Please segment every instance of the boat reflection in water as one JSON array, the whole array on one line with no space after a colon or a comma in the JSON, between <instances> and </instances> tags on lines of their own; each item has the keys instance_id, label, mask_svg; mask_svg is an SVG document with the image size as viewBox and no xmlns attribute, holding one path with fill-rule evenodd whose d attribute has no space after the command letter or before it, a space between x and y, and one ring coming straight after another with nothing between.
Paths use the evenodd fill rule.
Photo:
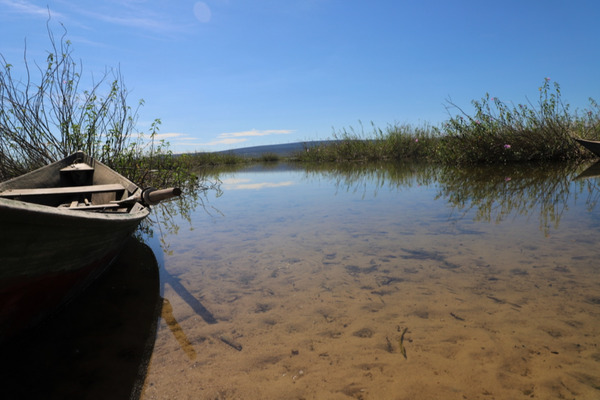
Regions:
<instances>
[{"instance_id":1,"label":"boat reflection in water","mask_svg":"<svg viewBox=\"0 0 600 400\"><path fill-rule=\"evenodd\" d=\"M157 323L162 307L160 292L159 269L155 255L149 247L135 239L131 238L121 254L108 271L90 286L82 295L37 329L19 337L0 348L2 359L0 374L2 378L2 397L10 399L34 398L47 399L135 399L139 398L154 345Z\"/></svg>"}]
</instances>

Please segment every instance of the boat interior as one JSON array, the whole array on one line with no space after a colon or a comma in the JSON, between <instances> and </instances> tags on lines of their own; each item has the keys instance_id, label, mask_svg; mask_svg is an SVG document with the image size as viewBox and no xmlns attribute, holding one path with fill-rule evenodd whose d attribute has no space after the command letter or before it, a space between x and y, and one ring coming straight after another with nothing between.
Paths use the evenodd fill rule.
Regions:
<instances>
[{"instance_id":1,"label":"boat interior","mask_svg":"<svg viewBox=\"0 0 600 400\"><path fill-rule=\"evenodd\" d=\"M53 171L52 179L45 180L44 185L40 184L36 186L37 179L23 179L22 185L18 185L19 178L15 179L15 183L8 189L3 190L0 185L0 198L14 199L30 203L75 210L103 212L128 212L137 203L128 197L133 194L129 190L140 190L134 185L126 185L121 176L104 166L100 167L106 170L100 173L100 179L95 179L96 168L80 159L71 164ZM44 187L52 180L54 181L52 186ZM114 183L99 183L103 181ZM109 175L113 175L111 180Z\"/></svg>"}]
</instances>

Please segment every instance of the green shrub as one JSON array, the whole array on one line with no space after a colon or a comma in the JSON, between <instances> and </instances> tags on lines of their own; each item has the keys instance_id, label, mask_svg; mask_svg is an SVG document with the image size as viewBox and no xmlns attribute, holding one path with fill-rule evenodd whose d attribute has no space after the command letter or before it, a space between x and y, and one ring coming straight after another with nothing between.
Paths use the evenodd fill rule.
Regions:
<instances>
[{"instance_id":1,"label":"green shrub","mask_svg":"<svg viewBox=\"0 0 600 400\"><path fill-rule=\"evenodd\" d=\"M540 87L537 104L508 104L487 94L480 100L473 100L474 114L470 115L450 101L448 109L458 109L458 115L452 117L439 127L430 126L416 127L409 125L391 125L384 131L374 127L372 133L367 136L361 128L360 134L351 128L334 135L334 139L317 146L305 146L304 151L296 155L302 161L332 162L337 161L358 161L418 159L452 165L479 164L504 164L513 162L569 160L592 156L574 141L574 137L596 139L600 138L600 106L590 98L590 107L581 113L571 113L569 105L563 103L559 84L546 78Z\"/></svg>"},{"instance_id":2,"label":"green shrub","mask_svg":"<svg viewBox=\"0 0 600 400\"><path fill-rule=\"evenodd\" d=\"M274 153L272 153L266 152L268 153L261 154L261 155L258 159L258 161L263 162L276 162L280 161L281 157L278 155Z\"/></svg>"},{"instance_id":3,"label":"green shrub","mask_svg":"<svg viewBox=\"0 0 600 400\"><path fill-rule=\"evenodd\" d=\"M576 136L588 136L589 128L598 125L598 107L595 106L596 112L587 111L584 119L569 112L569 105L562 102L559 83L550 84L550 79L546 78L539 90L539 97L537 105L527 104L510 105L487 94L481 100L471 102L476 112L470 116L452 102L451 107L459 110L459 114L451 118L442 125L443 138L439 144L438 156L440 161L450 164L502 163L528 161L549 161L573 159L582 156L581 150L572 137Z\"/></svg>"}]
</instances>

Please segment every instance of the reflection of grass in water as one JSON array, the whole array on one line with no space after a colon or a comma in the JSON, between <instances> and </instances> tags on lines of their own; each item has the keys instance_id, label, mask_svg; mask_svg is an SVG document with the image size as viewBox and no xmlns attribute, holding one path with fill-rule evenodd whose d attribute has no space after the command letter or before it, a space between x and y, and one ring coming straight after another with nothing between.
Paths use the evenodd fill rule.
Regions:
<instances>
[{"instance_id":1,"label":"reflection of grass in water","mask_svg":"<svg viewBox=\"0 0 600 400\"><path fill-rule=\"evenodd\" d=\"M462 217L471 210L475 210L474 220L500 223L510 215L528 215L535 212L539 213L540 229L547 235L552 227L557 228L563 213L572 199L584 194L586 203L591 211L597 203L600 196L597 180L592 178L573 181L577 171L582 169L578 164L569 162L547 164L527 163L516 165L457 167L449 166L438 166L419 163L393 163L308 165L304 167L309 174L329 177L335 180L336 186L348 192L362 192L364 196L371 193L376 196L379 191L394 188L399 191L417 186L431 186L435 184L438 189L437 199L445 199ZM481 233L473 230L473 234Z\"/></svg>"},{"instance_id":2,"label":"reflection of grass in water","mask_svg":"<svg viewBox=\"0 0 600 400\"><path fill-rule=\"evenodd\" d=\"M569 163L547 165L526 164L515 167L501 167L451 168L439 175L439 183L440 191L437 198L444 198L463 215L472 209L476 210L474 220L499 223L512 214L527 215L533 212L539 212L540 228L547 235L551 227L558 227L563 212L567 209L570 199L584 192L593 193L594 180L583 180L573 183L573 172L577 166Z\"/></svg>"},{"instance_id":3,"label":"reflection of grass in water","mask_svg":"<svg viewBox=\"0 0 600 400\"><path fill-rule=\"evenodd\" d=\"M528 215L538 212L541 230L548 235L551 228L557 228L564 210L572 199L586 195L585 200L590 212L594 208L600 197L597 180L592 178L573 181L574 177L584 168L576 163L557 163L547 164L527 163L511 165L456 167L410 162L377 162L360 164L356 163L305 164L287 165L286 168L304 170L309 177L313 176L333 180L336 187L342 191L360 194L364 197L377 195L379 191L388 191L392 189L399 191L420 187L437 187L437 199L445 199L460 218L474 210L474 220L499 223L512 215ZM459 234L467 233L480 234L477 230L466 231L464 227L456 225Z\"/></svg>"}]
</instances>

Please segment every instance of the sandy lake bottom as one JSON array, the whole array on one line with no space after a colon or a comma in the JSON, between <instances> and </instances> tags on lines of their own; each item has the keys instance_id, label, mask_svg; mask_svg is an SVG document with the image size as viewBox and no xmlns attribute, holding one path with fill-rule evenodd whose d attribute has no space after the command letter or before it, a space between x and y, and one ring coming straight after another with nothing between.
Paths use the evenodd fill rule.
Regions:
<instances>
[{"instance_id":1,"label":"sandy lake bottom","mask_svg":"<svg viewBox=\"0 0 600 400\"><path fill-rule=\"evenodd\" d=\"M461 213L436 199L432 189L416 185L400 190L343 189L324 179L313 179L291 172L279 174L235 174L223 177L223 196L211 202L224 215L195 211L190 230L184 221L178 234L170 237L170 254L164 256L163 312L141 399L600 399L600 277L598 273L598 223L589 223L584 205L572 206L561 218L560 225L545 232L534 209L529 215L508 215L500 223L476 221L472 211Z\"/></svg>"}]
</instances>

